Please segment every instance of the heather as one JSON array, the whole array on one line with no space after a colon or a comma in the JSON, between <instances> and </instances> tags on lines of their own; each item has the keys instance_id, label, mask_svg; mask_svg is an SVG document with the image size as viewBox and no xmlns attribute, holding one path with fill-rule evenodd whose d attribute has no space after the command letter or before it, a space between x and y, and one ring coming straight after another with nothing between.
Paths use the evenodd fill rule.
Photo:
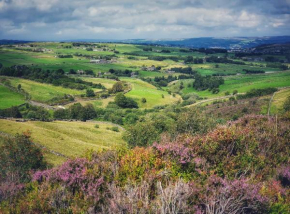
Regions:
<instances>
[{"instance_id":1,"label":"heather","mask_svg":"<svg viewBox=\"0 0 290 214\"><path fill-rule=\"evenodd\" d=\"M290 175L289 155L290 151L289 142L290 137L289 120L281 118L252 115L247 115L233 122L229 122L204 132L198 132L193 135L188 133L180 133L173 136L169 134L162 134L159 140L150 146L119 149L99 152L88 152L82 157L69 160L58 167L41 170L30 170L29 181L21 181L18 188L10 189L11 194L2 199L0 210L4 213L201 213L289 213L290 197L289 193ZM10 188L9 180L1 183L1 190Z\"/></svg>"}]
</instances>

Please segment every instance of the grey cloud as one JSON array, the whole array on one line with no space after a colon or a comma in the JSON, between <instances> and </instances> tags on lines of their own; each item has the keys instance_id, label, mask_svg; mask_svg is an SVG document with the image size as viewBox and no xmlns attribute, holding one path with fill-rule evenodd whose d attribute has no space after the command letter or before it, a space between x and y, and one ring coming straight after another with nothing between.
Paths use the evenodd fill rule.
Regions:
<instances>
[{"instance_id":1,"label":"grey cloud","mask_svg":"<svg viewBox=\"0 0 290 214\"><path fill-rule=\"evenodd\" d=\"M145 0L141 1L131 0L52 0L48 1L38 0L0 0L0 37L10 39L54 40L59 39L92 38L110 38L114 39L137 38L178 38L208 36L252 36L275 35L285 35L290 33L290 0L238 0L234 1L228 0Z\"/></svg>"}]
</instances>

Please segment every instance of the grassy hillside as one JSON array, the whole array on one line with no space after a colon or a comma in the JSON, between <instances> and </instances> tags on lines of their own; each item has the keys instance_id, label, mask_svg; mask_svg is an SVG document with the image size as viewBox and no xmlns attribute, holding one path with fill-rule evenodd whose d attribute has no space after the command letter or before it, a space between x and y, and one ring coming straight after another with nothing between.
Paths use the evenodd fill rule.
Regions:
<instances>
[{"instance_id":1,"label":"grassy hillside","mask_svg":"<svg viewBox=\"0 0 290 214\"><path fill-rule=\"evenodd\" d=\"M83 91L66 88L55 86L49 84L41 83L29 80L17 78L8 78L11 82L12 86L17 87L18 84L21 84L22 89L23 89L28 93L31 95L32 99L36 101L45 102L55 97L65 95L63 94L78 95L86 93Z\"/></svg>"},{"instance_id":2,"label":"grassy hillside","mask_svg":"<svg viewBox=\"0 0 290 214\"><path fill-rule=\"evenodd\" d=\"M155 106L160 105L171 104L178 101L179 97L178 96L174 97L170 95L165 91L159 90L154 86L148 83L138 79L124 78L121 79L127 82L129 82L132 86L132 90L128 93L126 95L132 98L137 100L140 108L151 108ZM147 102L146 103L142 103L140 99L145 98ZM161 98L163 94L164 98Z\"/></svg>"},{"instance_id":3,"label":"grassy hillside","mask_svg":"<svg viewBox=\"0 0 290 214\"><path fill-rule=\"evenodd\" d=\"M10 90L4 86L0 85L0 109L5 109L13 106L17 106L23 104L25 101L24 96L15 92L14 92Z\"/></svg>"},{"instance_id":4,"label":"grassy hillside","mask_svg":"<svg viewBox=\"0 0 290 214\"><path fill-rule=\"evenodd\" d=\"M122 129L120 132L116 132L106 129L108 128L112 128L113 126L109 124L98 122L65 122L63 121L47 122L32 121L28 122L18 122L6 120L0 120L0 131L11 134L21 133L29 130L31 133L32 140L36 143L46 147L48 149L64 155L68 157L72 157L79 156L89 149L98 150L110 148L116 148L117 146L126 145L122 139ZM59 163L66 158L63 158L47 152L46 155L49 162L55 164ZM94 128L97 123L100 128Z\"/></svg>"},{"instance_id":5,"label":"grassy hillside","mask_svg":"<svg viewBox=\"0 0 290 214\"><path fill-rule=\"evenodd\" d=\"M202 91L198 91L193 88L192 85L189 87L187 87L187 83L191 82L188 80L183 80L185 88L182 91L183 94L187 94L193 92L197 94L201 97L213 98L217 97L224 96L227 91L231 93L235 90L238 90L239 93L244 93L252 89L260 89L270 87L285 87L290 86L290 71L286 71L288 72L283 72L267 74L251 75L242 75L227 77L225 79L225 84L220 86L220 92L217 94L212 94L209 90ZM174 87L174 85L169 87L171 89L175 88L180 84L179 80Z\"/></svg>"}]
</instances>

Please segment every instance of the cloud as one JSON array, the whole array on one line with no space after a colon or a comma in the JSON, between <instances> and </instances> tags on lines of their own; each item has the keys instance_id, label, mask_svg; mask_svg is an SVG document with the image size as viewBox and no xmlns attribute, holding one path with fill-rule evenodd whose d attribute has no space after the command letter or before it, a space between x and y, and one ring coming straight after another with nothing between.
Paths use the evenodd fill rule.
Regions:
<instances>
[{"instance_id":1,"label":"cloud","mask_svg":"<svg viewBox=\"0 0 290 214\"><path fill-rule=\"evenodd\" d=\"M0 29L0 38L10 38L40 40L56 40L63 39L96 38L124 39L129 38L178 38L212 36L249 36L282 35L290 34L290 0L238 0L234 1L228 0L146 0L142 1L130 0L52 0L48 1L38 0L0 0L0 19L4 24Z\"/></svg>"}]
</instances>

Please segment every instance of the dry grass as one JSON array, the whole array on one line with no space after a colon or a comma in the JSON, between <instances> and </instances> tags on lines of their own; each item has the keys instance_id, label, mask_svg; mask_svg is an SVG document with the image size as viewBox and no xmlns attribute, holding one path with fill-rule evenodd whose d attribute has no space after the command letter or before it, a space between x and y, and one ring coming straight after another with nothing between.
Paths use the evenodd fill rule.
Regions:
<instances>
[{"instance_id":1,"label":"dry grass","mask_svg":"<svg viewBox=\"0 0 290 214\"><path fill-rule=\"evenodd\" d=\"M31 131L31 137L34 142L43 146L48 149L64 155L68 157L76 157L82 155L88 150L99 150L111 148L115 148L119 146L124 146L126 145L122 138L122 131L116 132L107 129L107 127L111 128L113 126L99 122L67 122L63 121L47 122L32 121L26 122L18 122L0 119L0 131L11 134L21 133L28 130ZM54 159L56 155L51 155L47 157L49 162L55 164L62 162L63 158ZM94 128L97 123L100 128Z\"/></svg>"}]
</instances>

